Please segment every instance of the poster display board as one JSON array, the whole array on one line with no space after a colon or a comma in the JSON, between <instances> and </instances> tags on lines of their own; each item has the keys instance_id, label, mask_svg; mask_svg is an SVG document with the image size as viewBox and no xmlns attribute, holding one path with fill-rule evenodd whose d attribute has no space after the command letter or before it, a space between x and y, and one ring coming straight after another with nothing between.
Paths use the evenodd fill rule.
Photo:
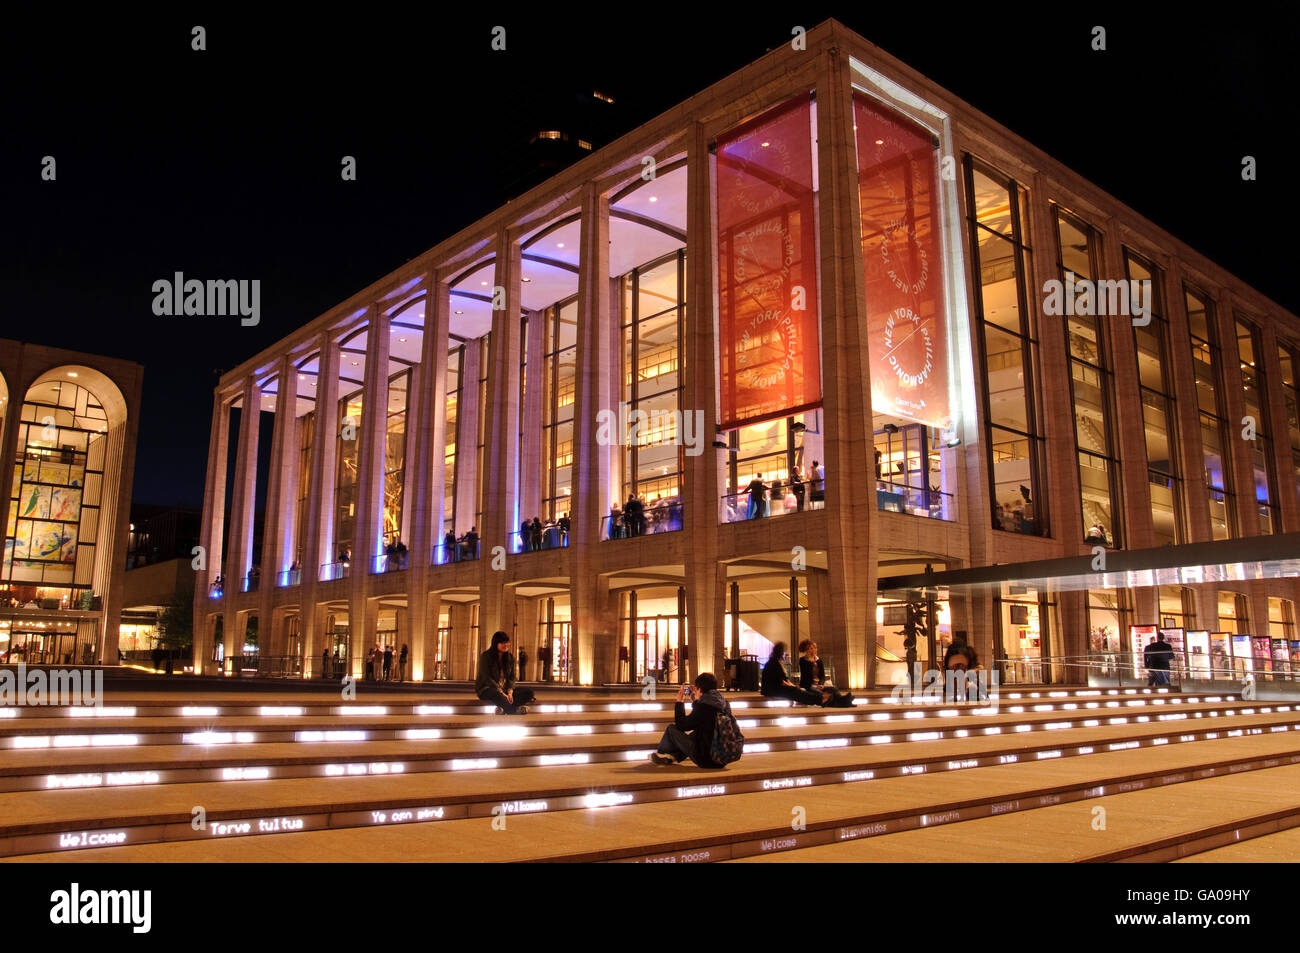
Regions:
<instances>
[{"instance_id":1,"label":"poster display board","mask_svg":"<svg viewBox=\"0 0 1300 953\"><path fill-rule=\"evenodd\" d=\"M1188 672L1189 677L1195 679L1207 679L1211 677L1211 653L1210 633L1206 630L1193 630L1186 633Z\"/></svg>"}]
</instances>

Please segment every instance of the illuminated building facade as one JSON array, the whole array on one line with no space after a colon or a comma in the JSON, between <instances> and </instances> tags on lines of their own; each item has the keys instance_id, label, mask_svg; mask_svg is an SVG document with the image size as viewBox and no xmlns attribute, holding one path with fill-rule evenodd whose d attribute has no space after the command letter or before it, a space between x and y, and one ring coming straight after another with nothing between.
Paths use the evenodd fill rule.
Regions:
<instances>
[{"instance_id":1,"label":"illuminated building facade","mask_svg":"<svg viewBox=\"0 0 1300 953\"><path fill-rule=\"evenodd\" d=\"M407 646L415 679L469 678L475 654L499 628L530 656L528 676L587 684L723 669L723 658L816 638L839 683L855 687L897 679L904 602L922 586L936 602L934 641L920 645L921 661L959 633L1015 678L1078 679L1070 659L1124 649L1132 625L1295 638L1296 571L1277 555L1300 550L1300 424L1296 408L1300 320L1054 160L833 20L808 32L806 49L781 48L581 161L422 255L224 376L215 393L202 534L209 564L196 589L196 663L213 670L257 619L259 668L358 676L373 645ZM243 425L252 411L275 416L267 485L256 477L259 427ZM253 546L261 500L266 502L261 551Z\"/></svg>"},{"instance_id":2,"label":"illuminated building facade","mask_svg":"<svg viewBox=\"0 0 1300 953\"><path fill-rule=\"evenodd\" d=\"M7 474L7 492L0 495L0 525L5 526L3 559L0 563L0 662L36 664L116 664L129 510L143 368L131 362L5 340L0 341L0 472Z\"/></svg>"}]
</instances>

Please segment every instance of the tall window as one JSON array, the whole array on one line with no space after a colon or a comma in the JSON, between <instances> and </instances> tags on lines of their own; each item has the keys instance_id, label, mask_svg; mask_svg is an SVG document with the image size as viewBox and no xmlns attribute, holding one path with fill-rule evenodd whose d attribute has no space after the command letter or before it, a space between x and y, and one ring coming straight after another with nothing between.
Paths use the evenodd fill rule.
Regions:
<instances>
[{"instance_id":1,"label":"tall window","mask_svg":"<svg viewBox=\"0 0 1300 953\"><path fill-rule=\"evenodd\" d=\"M1190 588L1174 586L1159 586L1158 590L1159 606L1159 619L1161 626L1165 625L1165 620L1173 619L1172 627L1178 627L1187 630L1196 628L1196 611L1195 592Z\"/></svg>"},{"instance_id":2,"label":"tall window","mask_svg":"<svg viewBox=\"0 0 1300 953\"><path fill-rule=\"evenodd\" d=\"M404 469L406 442L406 414L410 370L403 370L389 379L384 463L383 520L383 542L385 546L396 543L400 539L402 523L404 495Z\"/></svg>"},{"instance_id":3,"label":"tall window","mask_svg":"<svg viewBox=\"0 0 1300 953\"><path fill-rule=\"evenodd\" d=\"M545 313L545 336L543 369L544 381L543 403L542 492L541 506L543 519L556 519L569 512L572 486L573 438L573 420L576 386L577 297L548 309Z\"/></svg>"},{"instance_id":4,"label":"tall window","mask_svg":"<svg viewBox=\"0 0 1300 953\"><path fill-rule=\"evenodd\" d=\"M1205 295L1185 287L1186 308L1189 324L1203 451L1204 481L1208 493L1211 527L1215 540L1235 536L1235 502L1227 451L1230 435L1219 374L1221 363L1212 302Z\"/></svg>"},{"instance_id":5,"label":"tall window","mask_svg":"<svg viewBox=\"0 0 1300 953\"><path fill-rule=\"evenodd\" d=\"M1080 482L1082 523L1086 542L1117 546L1122 544L1118 484L1119 462L1117 455L1112 401L1114 393L1113 367L1101 321L1096 314L1077 314L1084 307L1066 307L1076 313L1065 318ZM1059 273L1067 288L1071 282L1082 278L1095 283L1099 275L1100 241L1097 231L1079 218L1057 207L1056 218Z\"/></svg>"},{"instance_id":6,"label":"tall window","mask_svg":"<svg viewBox=\"0 0 1300 953\"><path fill-rule=\"evenodd\" d=\"M1279 343L1278 348L1281 381L1285 404L1292 463L1291 489L1283 492L1296 492L1300 495L1300 391L1297 384L1297 367L1300 363L1296 348L1292 345Z\"/></svg>"},{"instance_id":7,"label":"tall window","mask_svg":"<svg viewBox=\"0 0 1300 953\"><path fill-rule=\"evenodd\" d=\"M486 483L485 472L485 444L487 413L487 379L490 356L490 332L480 338L478 344L480 348L479 364L478 395L477 406L478 410L477 425L476 508L474 526L480 528L483 524L483 496Z\"/></svg>"},{"instance_id":8,"label":"tall window","mask_svg":"<svg viewBox=\"0 0 1300 953\"><path fill-rule=\"evenodd\" d=\"M1235 322L1244 404L1247 415L1254 420L1255 438L1246 444L1252 469L1259 534L1271 534L1274 526L1274 509L1277 499L1272 472L1272 446L1263 363L1258 357L1262 354L1258 327L1238 316Z\"/></svg>"},{"instance_id":9,"label":"tall window","mask_svg":"<svg viewBox=\"0 0 1300 953\"><path fill-rule=\"evenodd\" d=\"M454 343L447 356L446 391L446 416L444 440L444 468L443 533L455 532L456 500L457 422L461 391L462 366L464 351L464 343ZM443 555L444 560L451 555Z\"/></svg>"},{"instance_id":10,"label":"tall window","mask_svg":"<svg viewBox=\"0 0 1300 953\"><path fill-rule=\"evenodd\" d=\"M358 554L352 552L355 547L356 508L358 501L358 463L362 416L363 391L359 389L354 393L339 400L338 415L339 426L336 473L335 503L336 507L335 524L335 560L346 552L355 558Z\"/></svg>"},{"instance_id":11,"label":"tall window","mask_svg":"<svg viewBox=\"0 0 1300 953\"><path fill-rule=\"evenodd\" d=\"M680 417L681 379L681 332L684 319L685 252L680 251L629 273L621 278L621 334L622 400L626 404L629 427L636 426L635 440L624 434L621 493L623 499L634 493L645 505L680 503L682 472L682 448L677 426Z\"/></svg>"},{"instance_id":12,"label":"tall window","mask_svg":"<svg viewBox=\"0 0 1300 953\"><path fill-rule=\"evenodd\" d=\"M976 277L975 288L984 371L984 412L991 495L993 528L1033 535L1044 535L1048 532L1043 457L1043 441L1036 405L1037 347L1025 284L1031 251L1024 241L1023 191L1013 180L966 157L967 204Z\"/></svg>"},{"instance_id":13,"label":"tall window","mask_svg":"<svg viewBox=\"0 0 1300 953\"><path fill-rule=\"evenodd\" d=\"M31 386L21 409L6 531L0 593L24 605L34 600L46 608L91 608L80 601L91 596L107 444L107 415L95 395L71 381L54 380Z\"/></svg>"},{"instance_id":14,"label":"tall window","mask_svg":"<svg viewBox=\"0 0 1300 953\"><path fill-rule=\"evenodd\" d=\"M1125 248L1124 253L1127 277L1131 281L1147 281L1151 282L1150 323L1144 326L1133 325L1135 340L1152 510L1154 538L1157 545L1175 544L1185 542L1183 515L1183 491L1176 439L1177 416L1169 355L1169 328L1163 299L1164 289L1163 273L1152 264Z\"/></svg>"},{"instance_id":15,"label":"tall window","mask_svg":"<svg viewBox=\"0 0 1300 953\"><path fill-rule=\"evenodd\" d=\"M295 529L295 559L300 565L304 563L310 491L311 461L312 444L315 426L315 411L311 411L299 418L298 425L299 434L298 487L297 519Z\"/></svg>"}]
</instances>

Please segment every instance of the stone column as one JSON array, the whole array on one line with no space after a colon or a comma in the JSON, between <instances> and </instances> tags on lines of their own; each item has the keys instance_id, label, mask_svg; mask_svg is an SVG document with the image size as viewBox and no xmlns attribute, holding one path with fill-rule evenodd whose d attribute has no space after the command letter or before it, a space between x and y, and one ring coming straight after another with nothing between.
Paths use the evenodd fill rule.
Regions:
<instances>
[{"instance_id":1,"label":"stone column","mask_svg":"<svg viewBox=\"0 0 1300 953\"><path fill-rule=\"evenodd\" d=\"M818 65L817 89L820 190L818 197L822 368L825 417L824 453L828 571L841 585L832 587L830 611L834 631L843 633L843 643L828 653L847 688L859 689L876 684L876 633L875 612L878 569L877 509L873 482L863 476L875 472L869 350L865 322L865 286L850 67L847 53L832 48Z\"/></svg>"},{"instance_id":2,"label":"stone column","mask_svg":"<svg viewBox=\"0 0 1300 953\"><path fill-rule=\"evenodd\" d=\"M307 524L303 531L302 587L302 634L305 675L316 673L319 662L318 646L324 621L323 615L318 609L317 596L323 563L333 562L333 508L338 430L338 377L340 353L337 341L329 331L319 334L314 429L310 454L310 474L308 484Z\"/></svg>"},{"instance_id":3,"label":"stone column","mask_svg":"<svg viewBox=\"0 0 1300 953\"><path fill-rule=\"evenodd\" d=\"M231 550L226 561L226 597L223 601L226 656L242 653L242 643L232 640L238 622L241 633L244 624L237 616L231 594L244 592L246 576L252 564L253 531L261 392L254 378L250 375L243 383L242 410L231 509Z\"/></svg>"},{"instance_id":4,"label":"stone column","mask_svg":"<svg viewBox=\"0 0 1300 953\"><path fill-rule=\"evenodd\" d=\"M712 181L713 161L704 127L697 123L687 133L687 237L684 336L679 344L683 423L689 413L699 423L697 443L701 453L684 455L683 496L684 531L689 534L690 544L685 547L686 631L680 635L687 654L685 679L690 680L701 671L722 672L721 660L725 653L725 581L719 594L719 501L722 491L718 465L727 453L711 446L718 438L717 363L715 344L715 248Z\"/></svg>"},{"instance_id":5,"label":"stone column","mask_svg":"<svg viewBox=\"0 0 1300 953\"><path fill-rule=\"evenodd\" d=\"M378 562L377 557L383 553L382 526L390 340L390 319L378 304L371 307L367 336L362 411L357 436L359 441L358 464L357 509L353 555L348 586L350 599L350 630L353 634L352 655L357 670L363 670L365 654L374 643L376 605L367 597ZM364 632L365 640L356 637Z\"/></svg>"},{"instance_id":6,"label":"stone column","mask_svg":"<svg viewBox=\"0 0 1300 953\"><path fill-rule=\"evenodd\" d=\"M275 656L284 654L283 626L271 624L273 598L280 583L280 573L288 568L291 561L293 515L296 511L293 476L296 469L297 456L292 447L296 405L296 377L287 355L283 355L277 363L278 386L273 409L274 421L264 525L260 584L258 601L259 647L265 654Z\"/></svg>"},{"instance_id":7,"label":"stone column","mask_svg":"<svg viewBox=\"0 0 1300 953\"><path fill-rule=\"evenodd\" d=\"M406 481L409 503L408 605L409 609L411 678L417 680L431 678L434 670L438 597L429 597L430 568L433 546L441 535L444 480L447 352L450 311L448 289L435 272L429 272L425 279L427 293L421 359L417 380L414 417L408 407L407 440L413 446ZM431 627L429 619L431 605L433 619Z\"/></svg>"},{"instance_id":8,"label":"stone column","mask_svg":"<svg viewBox=\"0 0 1300 953\"><path fill-rule=\"evenodd\" d=\"M494 547L507 545L509 532L518 528L518 463L520 331L522 287L521 251L517 239L504 231L497 235L494 298L501 294L501 308L493 311L487 377L487 398L485 407L484 470L482 474L483 525L479 528L482 544L479 565L480 591L480 637L484 642L497 630L508 631L512 621L505 598L503 565L493 557ZM477 390L477 379L465 381Z\"/></svg>"},{"instance_id":9,"label":"stone column","mask_svg":"<svg viewBox=\"0 0 1300 953\"><path fill-rule=\"evenodd\" d=\"M582 189L578 316L574 420L573 511L570 537L571 657L576 683L597 685L613 679L617 668L617 613L609 611L608 583L600 574L600 522L610 505L609 490L611 469L617 445L597 440L597 419L602 410L617 413L617 403L611 406L610 395L617 355L611 348L612 305L609 278L609 198L599 193L594 183L587 183ZM616 440L624 439L615 428Z\"/></svg>"},{"instance_id":10,"label":"stone column","mask_svg":"<svg viewBox=\"0 0 1300 953\"><path fill-rule=\"evenodd\" d=\"M196 673L203 673L214 646L208 616L221 603L210 598L211 585L216 576L221 574L223 561L225 484L229 434L229 412L222 394L218 391L214 396L200 537L200 544L205 555L205 568L196 573L193 628L194 634L192 664ZM11 439L16 439L16 430L7 420L5 438L6 449ZM10 408L21 405L11 399Z\"/></svg>"},{"instance_id":11,"label":"stone column","mask_svg":"<svg viewBox=\"0 0 1300 953\"><path fill-rule=\"evenodd\" d=\"M470 608L470 603L457 602L449 604L449 623L451 631L448 642L449 666L450 678L458 680L467 678L471 680L475 677L476 660L472 638Z\"/></svg>"}]
</instances>

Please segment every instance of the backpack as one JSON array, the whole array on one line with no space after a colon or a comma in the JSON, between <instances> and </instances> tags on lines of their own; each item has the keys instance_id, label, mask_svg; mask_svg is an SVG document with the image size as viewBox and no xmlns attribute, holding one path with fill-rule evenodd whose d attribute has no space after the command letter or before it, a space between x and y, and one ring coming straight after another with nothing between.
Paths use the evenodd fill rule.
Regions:
<instances>
[{"instance_id":1,"label":"backpack","mask_svg":"<svg viewBox=\"0 0 1300 953\"><path fill-rule=\"evenodd\" d=\"M714 731L710 749L710 758L716 765L725 765L738 760L743 754L745 739L734 717L729 710L724 711L720 710L716 714Z\"/></svg>"}]
</instances>

